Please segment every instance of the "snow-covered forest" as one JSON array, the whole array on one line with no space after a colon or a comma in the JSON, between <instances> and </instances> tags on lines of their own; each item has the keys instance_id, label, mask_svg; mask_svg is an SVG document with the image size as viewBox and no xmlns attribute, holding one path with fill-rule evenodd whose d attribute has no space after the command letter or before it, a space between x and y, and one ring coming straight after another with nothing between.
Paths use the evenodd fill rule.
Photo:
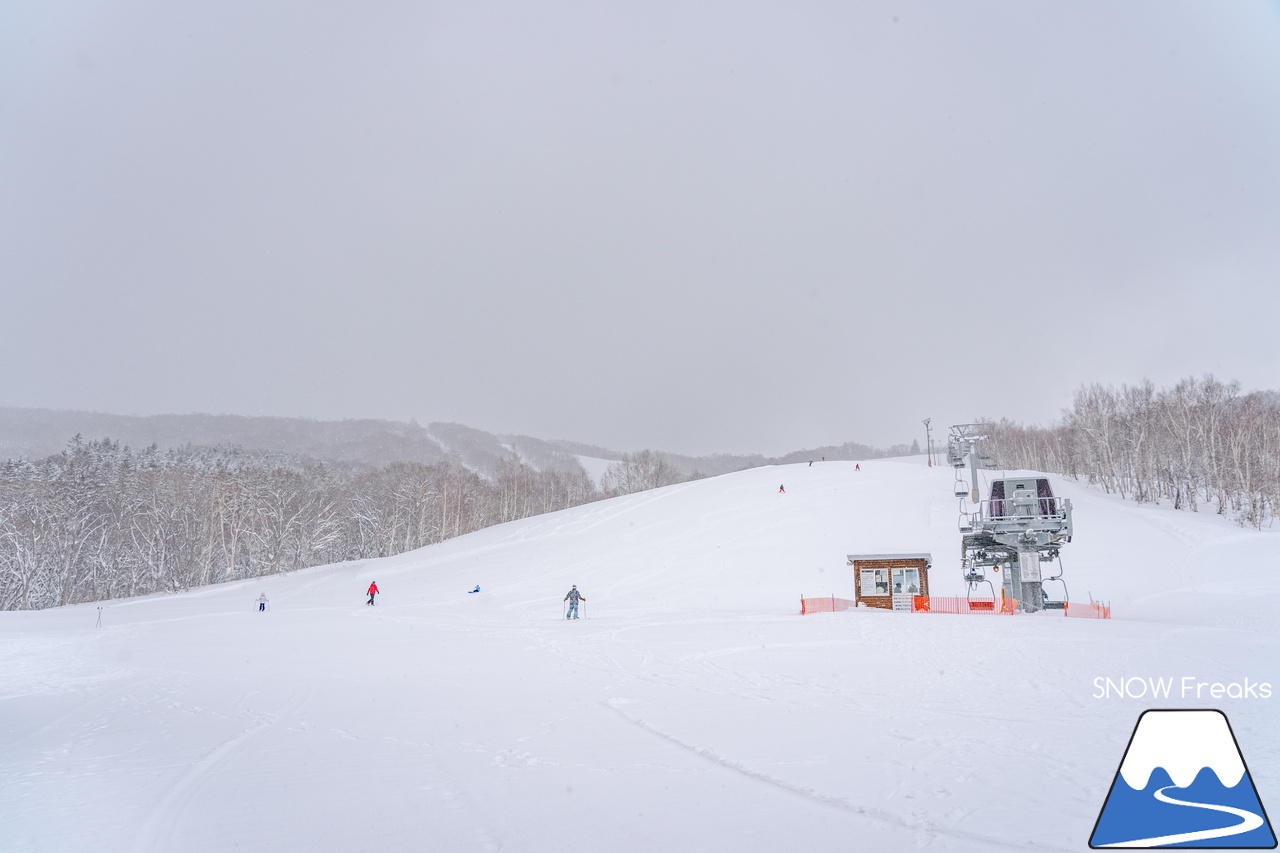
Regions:
<instances>
[{"instance_id":1,"label":"snow-covered forest","mask_svg":"<svg viewBox=\"0 0 1280 853\"><path fill-rule=\"evenodd\" d=\"M604 495L587 474L542 471L517 462L501 462L490 479L455 464L395 463L373 469L334 465L282 454L254 453L228 447L133 451L111 440L84 441L77 437L64 452L39 462L11 461L0 468L0 609L30 609L184 589L205 584L280 573L319 564L397 554L503 522L586 503ZM640 478L617 475L613 479L624 485ZM613 466L620 471L635 467L625 460Z\"/></svg>"},{"instance_id":2,"label":"snow-covered forest","mask_svg":"<svg viewBox=\"0 0 1280 853\"><path fill-rule=\"evenodd\" d=\"M109 422L135 439L141 436L245 438L249 446L236 442L134 450L120 440L74 438L63 451L36 461L19 459L0 464L0 610L24 610L187 589L212 583L271 575L322 564L395 555L501 523L698 478L797 458L871 458L906 449L881 451L854 443L794 453L782 460L727 455L692 457L646 451L626 455L585 445L490 434L457 424L405 425L382 421L316 422L299 419L180 416L152 419L91 415L89 423ZM2 422L9 447L35 447L46 441L47 426L75 423L73 414L8 409ZM597 482L579 461L596 452ZM287 452L265 448L283 445L298 449Z\"/></svg>"},{"instance_id":3,"label":"snow-covered forest","mask_svg":"<svg viewBox=\"0 0 1280 853\"><path fill-rule=\"evenodd\" d=\"M458 462L399 462L378 466L322 462L299 455L246 450L233 446L133 449L110 439L85 441L78 435L63 452L37 462L13 459L0 466L0 610L23 610L181 590L213 583L271 575L323 564L396 555L501 523L700 478L701 474L687 474L661 454L646 450L607 464L598 484L583 470L541 469L513 459L497 459L484 475Z\"/></svg>"},{"instance_id":4,"label":"snow-covered forest","mask_svg":"<svg viewBox=\"0 0 1280 853\"><path fill-rule=\"evenodd\" d=\"M1046 427L1026 426L1003 420L991 426L986 451L997 467L1033 469L1064 474L1102 487L1105 491L1143 502L1169 501L1176 508L1197 511L1204 506L1258 528L1272 522L1280 512L1280 394L1272 390L1243 394L1239 382L1224 382L1211 376L1186 378L1170 388L1157 388L1148 380L1116 388L1093 384L1080 388L1060 422Z\"/></svg>"}]
</instances>

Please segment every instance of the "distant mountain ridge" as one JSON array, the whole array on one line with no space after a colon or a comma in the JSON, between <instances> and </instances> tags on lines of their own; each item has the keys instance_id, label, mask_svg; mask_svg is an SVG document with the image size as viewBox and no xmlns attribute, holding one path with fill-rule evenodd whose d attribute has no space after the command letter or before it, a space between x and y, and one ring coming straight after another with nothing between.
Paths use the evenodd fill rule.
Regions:
<instances>
[{"instance_id":1,"label":"distant mountain ridge","mask_svg":"<svg viewBox=\"0 0 1280 853\"><path fill-rule=\"evenodd\" d=\"M202 414L130 416L93 412L10 407L0 407L0 459L41 459L62 451L76 434L89 439L110 438L133 448L232 445L255 451L285 452L331 462L377 466L406 462L458 464L490 478L502 462L521 462L540 471L582 472L578 455L620 462L625 453L579 442L497 434L455 423L434 422L427 425L374 419L327 421L304 418ZM685 475L715 475L763 465L823 458L856 460L909 453L904 445L884 451L851 442L842 445L797 451L782 457L721 454L699 457L660 452L665 462Z\"/></svg>"}]
</instances>

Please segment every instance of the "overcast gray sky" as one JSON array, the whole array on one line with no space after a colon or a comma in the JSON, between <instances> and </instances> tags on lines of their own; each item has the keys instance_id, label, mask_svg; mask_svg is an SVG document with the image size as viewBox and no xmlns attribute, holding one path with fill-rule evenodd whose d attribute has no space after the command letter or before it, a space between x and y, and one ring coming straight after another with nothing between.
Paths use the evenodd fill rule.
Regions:
<instances>
[{"instance_id":1,"label":"overcast gray sky","mask_svg":"<svg viewBox=\"0 0 1280 853\"><path fill-rule=\"evenodd\" d=\"M985 414L1041 423L1056 418L1082 383L1171 382L1208 372L1255 390L1280 384L1280 6L1273 2L1133 3L503 2L7 1L0 16L0 405L96 410L127 414L198 412L457 421L487 430L593 442L622 450L777 453L822 443L923 441L922 417L940 426Z\"/></svg>"}]
</instances>

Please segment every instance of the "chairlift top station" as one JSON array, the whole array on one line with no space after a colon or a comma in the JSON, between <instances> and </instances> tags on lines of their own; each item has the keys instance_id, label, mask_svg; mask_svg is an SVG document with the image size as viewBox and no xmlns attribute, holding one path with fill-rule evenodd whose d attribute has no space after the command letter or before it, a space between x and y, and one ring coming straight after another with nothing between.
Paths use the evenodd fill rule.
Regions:
<instances>
[{"instance_id":1,"label":"chairlift top station","mask_svg":"<svg viewBox=\"0 0 1280 853\"><path fill-rule=\"evenodd\" d=\"M1024 612L1033 612L1050 607L1060 608L1067 597L1061 569L1060 547L1072 540L1071 500L1054 496L1049 478L1033 476L1005 477L991 481L989 498L981 500L978 486L976 445L985 439L984 424L961 424L951 426L946 457L956 473L955 495L960 501L960 520L962 568L970 593L982 582L991 586L983 570L988 567L1001 574L1003 597L1016 599ZM1050 602L1044 590L1044 581L1060 581L1063 585L1063 600ZM1060 567L1056 576L1044 578L1040 563L1056 561ZM961 474L968 463L970 480L967 484Z\"/></svg>"}]
</instances>

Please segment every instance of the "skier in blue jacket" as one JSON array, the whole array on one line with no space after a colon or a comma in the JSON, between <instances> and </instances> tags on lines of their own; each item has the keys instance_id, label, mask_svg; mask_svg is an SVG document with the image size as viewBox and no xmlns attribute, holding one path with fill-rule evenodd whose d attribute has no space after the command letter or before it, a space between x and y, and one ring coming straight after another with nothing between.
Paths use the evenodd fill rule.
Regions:
<instances>
[{"instance_id":1,"label":"skier in blue jacket","mask_svg":"<svg viewBox=\"0 0 1280 853\"><path fill-rule=\"evenodd\" d=\"M579 618L578 611L578 602L587 600L579 592L575 584L567 594L564 600L569 602L569 607L565 619L575 619Z\"/></svg>"}]
</instances>

